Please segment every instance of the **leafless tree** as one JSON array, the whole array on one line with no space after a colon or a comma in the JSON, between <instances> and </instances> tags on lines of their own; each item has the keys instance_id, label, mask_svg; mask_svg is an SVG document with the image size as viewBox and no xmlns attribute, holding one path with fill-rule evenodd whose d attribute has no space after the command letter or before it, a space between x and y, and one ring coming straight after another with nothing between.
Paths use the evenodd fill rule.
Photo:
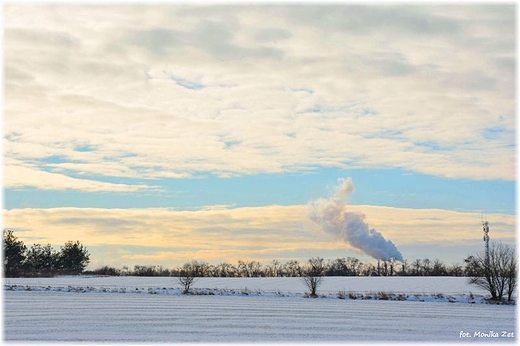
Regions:
<instances>
[{"instance_id":1,"label":"leafless tree","mask_svg":"<svg viewBox=\"0 0 520 346\"><path fill-rule=\"evenodd\" d=\"M512 296L516 288L517 284L516 278L517 266L517 259L514 247L510 246L511 251L512 249L512 253L510 256L510 260L507 265L506 270L507 280L506 285L507 283L507 289L508 301L511 301Z\"/></svg>"},{"instance_id":2,"label":"leafless tree","mask_svg":"<svg viewBox=\"0 0 520 346\"><path fill-rule=\"evenodd\" d=\"M253 260L249 261L245 261L239 260L238 263L238 269L240 276L245 277L257 277L261 276L262 272L262 265L260 262Z\"/></svg>"},{"instance_id":3,"label":"leafless tree","mask_svg":"<svg viewBox=\"0 0 520 346\"><path fill-rule=\"evenodd\" d=\"M283 265L283 270L285 274L286 275L290 277L301 277L302 275L302 269L299 262L296 260L290 260Z\"/></svg>"},{"instance_id":4,"label":"leafless tree","mask_svg":"<svg viewBox=\"0 0 520 346\"><path fill-rule=\"evenodd\" d=\"M243 277L249 277L250 275L248 268L248 262L246 261L238 260L238 264L237 268L240 276Z\"/></svg>"},{"instance_id":5,"label":"leafless tree","mask_svg":"<svg viewBox=\"0 0 520 346\"><path fill-rule=\"evenodd\" d=\"M178 280L181 285L184 289L182 294L188 294L191 286L194 283L200 269L199 263L196 261L190 261L192 262L185 263L179 271L179 275Z\"/></svg>"},{"instance_id":6,"label":"leafless tree","mask_svg":"<svg viewBox=\"0 0 520 346\"><path fill-rule=\"evenodd\" d=\"M238 275L237 272L237 268L233 265L227 262L224 262L217 265L217 275L215 276L224 277L234 277Z\"/></svg>"},{"instance_id":7,"label":"leafless tree","mask_svg":"<svg viewBox=\"0 0 520 346\"><path fill-rule=\"evenodd\" d=\"M303 272L302 278L304 282L310 291L310 297L315 298L317 297L316 291L319 285L322 283L324 274L326 270L326 267L323 258L316 257L309 259L307 264Z\"/></svg>"},{"instance_id":8,"label":"leafless tree","mask_svg":"<svg viewBox=\"0 0 520 346\"><path fill-rule=\"evenodd\" d=\"M421 261L420 259L416 259L416 260L412 262L410 274L416 276L423 275L425 274L421 274L422 270L421 272L422 265L421 267Z\"/></svg>"},{"instance_id":9,"label":"leafless tree","mask_svg":"<svg viewBox=\"0 0 520 346\"><path fill-rule=\"evenodd\" d=\"M447 269L444 263L442 263L439 259L435 259L433 262L431 270L431 275L434 276L443 276L447 275Z\"/></svg>"},{"instance_id":10,"label":"leafless tree","mask_svg":"<svg viewBox=\"0 0 520 346\"><path fill-rule=\"evenodd\" d=\"M282 264L277 260L272 260L271 263L266 266L265 271L266 276L273 277L277 277L282 276Z\"/></svg>"},{"instance_id":11,"label":"leafless tree","mask_svg":"<svg viewBox=\"0 0 520 346\"><path fill-rule=\"evenodd\" d=\"M514 291L516 287L516 275L517 261L514 246L494 242L490 244L489 253L489 261L487 261L485 253L480 252L473 256L466 258L466 265L471 267L472 276L468 280L470 283L486 289L491 295L491 300L502 300L504 293L508 294L508 300L511 300Z\"/></svg>"}]
</instances>

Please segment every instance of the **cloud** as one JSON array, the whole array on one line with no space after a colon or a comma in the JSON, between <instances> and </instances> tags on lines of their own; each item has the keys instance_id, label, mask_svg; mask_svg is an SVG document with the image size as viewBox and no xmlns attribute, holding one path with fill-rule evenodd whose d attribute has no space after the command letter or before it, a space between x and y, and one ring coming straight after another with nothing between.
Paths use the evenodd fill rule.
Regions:
<instances>
[{"instance_id":1,"label":"cloud","mask_svg":"<svg viewBox=\"0 0 520 346\"><path fill-rule=\"evenodd\" d=\"M5 106L5 157L32 165L32 169L76 178L83 172L101 176L151 179L194 176L203 172L223 177L253 174L307 171L323 167L360 168L402 168L417 172L452 178L513 180L515 155L514 40L514 12L511 6L224 6L61 6L9 4L4 10ZM57 155L70 161L49 166L44 160ZM6 166L6 174L15 180L20 166ZM85 153L74 149L81 144L96 149ZM32 179L30 183L46 189L44 181ZM505 129L489 137L489 129ZM20 187L24 182L19 179L10 183Z\"/></svg>"},{"instance_id":2,"label":"cloud","mask_svg":"<svg viewBox=\"0 0 520 346\"><path fill-rule=\"evenodd\" d=\"M179 36L181 33L175 30L160 28L151 29L133 32L129 33L129 41L134 44L148 49L151 53L161 55L167 54L176 48L180 43Z\"/></svg>"},{"instance_id":3,"label":"cloud","mask_svg":"<svg viewBox=\"0 0 520 346\"><path fill-rule=\"evenodd\" d=\"M68 240L80 240L89 248L130 249L112 260L128 265L152 263L170 266L192 259L200 259L212 262L252 259L267 261L274 259L295 259L303 261L314 255L329 258L353 256L369 262L370 258L346 243L340 242L306 217L307 205L282 206L273 205L264 207L228 208L223 206L190 211L161 208L122 209L80 208L18 209L4 210L4 228L14 230L16 235L27 244L37 243L59 245ZM369 227L379 230L400 248L405 259L416 258L438 258L435 248L476 246L481 242L481 214L435 209L416 209L363 205L348 205L349 211L366 214L365 221ZM491 238L511 243L515 241L515 215L488 214ZM462 262L464 255L453 251L451 257L442 260ZM108 261L103 252L96 250L96 260L102 259ZM418 249L429 248L431 252L414 251L416 245ZM481 250L478 245L472 252Z\"/></svg>"},{"instance_id":4,"label":"cloud","mask_svg":"<svg viewBox=\"0 0 520 346\"><path fill-rule=\"evenodd\" d=\"M78 179L62 174L48 172L28 166L9 164L5 166L4 187L9 188L13 188L36 187L45 190L78 190L88 192L118 192L122 193L129 192L133 192L141 190L157 190L157 186L144 185L140 184L134 185L104 182L90 179Z\"/></svg>"},{"instance_id":5,"label":"cloud","mask_svg":"<svg viewBox=\"0 0 520 346\"><path fill-rule=\"evenodd\" d=\"M436 15L437 9L425 6L367 6L355 5L351 6L334 5L330 6L291 6L285 9L287 15L292 21L301 25L312 25L325 30L345 31L351 34L364 36L374 34L394 35L398 34L424 36L433 36L459 33L461 29L460 24L451 18Z\"/></svg>"}]
</instances>

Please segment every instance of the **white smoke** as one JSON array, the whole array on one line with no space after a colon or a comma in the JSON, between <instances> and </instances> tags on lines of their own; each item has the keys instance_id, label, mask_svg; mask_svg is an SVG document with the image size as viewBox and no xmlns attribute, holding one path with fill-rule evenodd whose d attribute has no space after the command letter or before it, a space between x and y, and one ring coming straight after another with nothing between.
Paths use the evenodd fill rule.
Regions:
<instances>
[{"instance_id":1,"label":"white smoke","mask_svg":"<svg viewBox=\"0 0 520 346\"><path fill-rule=\"evenodd\" d=\"M313 221L321 225L323 230L341 239L374 258L380 260L389 260L392 258L399 261L403 261L403 257L394 244L390 240L386 240L381 233L374 229L369 229L368 225L365 221L365 215L363 214L345 210L345 200L354 189L351 177L347 179L338 179L339 185L336 189L333 197L327 200L322 198L310 202L307 209L308 215Z\"/></svg>"}]
</instances>

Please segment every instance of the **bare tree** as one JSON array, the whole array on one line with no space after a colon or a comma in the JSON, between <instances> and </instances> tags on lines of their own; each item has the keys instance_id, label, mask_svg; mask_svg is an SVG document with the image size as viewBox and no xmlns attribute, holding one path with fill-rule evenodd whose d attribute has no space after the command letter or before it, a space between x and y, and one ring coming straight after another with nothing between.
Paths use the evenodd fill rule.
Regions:
<instances>
[{"instance_id":1,"label":"bare tree","mask_svg":"<svg viewBox=\"0 0 520 346\"><path fill-rule=\"evenodd\" d=\"M299 262L296 260L290 260L283 265L283 270L287 276L292 277L301 277L302 275L302 269Z\"/></svg>"},{"instance_id":2,"label":"bare tree","mask_svg":"<svg viewBox=\"0 0 520 346\"><path fill-rule=\"evenodd\" d=\"M240 260L239 259L237 268L239 275L239 276L244 277L248 277L249 275L247 264L247 262Z\"/></svg>"},{"instance_id":3,"label":"bare tree","mask_svg":"<svg viewBox=\"0 0 520 346\"><path fill-rule=\"evenodd\" d=\"M260 262L253 260L248 262L247 261L247 266L248 276L251 277L258 277L262 276L262 265Z\"/></svg>"},{"instance_id":4,"label":"bare tree","mask_svg":"<svg viewBox=\"0 0 520 346\"><path fill-rule=\"evenodd\" d=\"M422 275L426 276L430 276L431 274L432 269L431 262L428 258L426 258L422 260L422 262L421 269L423 273Z\"/></svg>"},{"instance_id":5,"label":"bare tree","mask_svg":"<svg viewBox=\"0 0 520 346\"><path fill-rule=\"evenodd\" d=\"M326 275L329 276L345 276L349 275L349 269L345 258L338 258L336 259L331 261L331 260L328 261Z\"/></svg>"},{"instance_id":6,"label":"bare tree","mask_svg":"<svg viewBox=\"0 0 520 346\"><path fill-rule=\"evenodd\" d=\"M362 267L362 262L360 262L357 258L351 257L347 257L346 262L346 263L348 270L349 276L356 276L360 274Z\"/></svg>"},{"instance_id":7,"label":"bare tree","mask_svg":"<svg viewBox=\"0 0 520 346\"><path fill-rule=\"evenodd\" d=\"M459 277L464 275L464 270L462 266L456 263L452 265L447 269L449 277L450 276L455 276Z\"/></svg>"},{"instance_id":8,"label":"bare tree","mask_svg":"<svg viewBox=\"0 0 520 346\"><path fill-rule=\"evenodd\" d=\"M512 295L516 287L516 270L517 264L515 250L514 246L493 242L489 249L489 257L487 260L485 253L480 252L473 256L468 257L465 261L467 266L471 267L471 272L473 275L469 278L468 282L483 288L487 290L491 295L491 300L502 300L505 291L508 296L508 300L511 300Z\"/></svg>"},{"instance_id":9,"label":"bare tree","mask_svg":"<svg viewBox=\"0 0 520 346\"><path fill-rule=\"evenodd\" d=\"M415 276L424 275L422 274L421 273L421 261L420 259L416 259L411 265L411 269L410 274Z\"/></svg>"},{"instance_id":10,"label":"bare tree","mask_svg":"<svg viewBox=\"0 0 520 346\"><path fill-rule=\"evenodd\" d=\"M179 275L178 279L179 283L183 286L184 290L183 289L183 294L188 294L191 286L195 281L195 280L200 268L198 261L190 261L192 262L185 263L179 271Z\"/></svg>"},{"instance_id":11,"label":"bare tree","mask_svg":"<svg viewBox=\"0 0 520 346\"><path fill-rule=\"evenodd\" d=\"M265 271L266 276L275 277L283 276L282 275L282 264L277 260L272 260L271 263L266 266Z\"/></svg>"},{"instance_id":12,"label":"bare tree","mask_svg":"<svg viewBox=\"0 0 520 346\"><path fill-rule=\"evenodd\" d=\"M238 263L238 269L240 276L245 277L257 277L261 276L262 272L262 265L260 262L253 260L249 261L245 261L239 260Z\"/></svg>"},{"instance_id":13,"label":"bare tree","mask_svg":"<svg viewBox=\"0 0 520 346\"><path fill-rule=\"evenodd\" d=\"M233 277L237 276L237 268L233 265L227 262L220 263L217 267L218 276L223 277Z\"/></svg>"},{"instance_id":14,"label":"bare tree","mask_svg":"<svg viewBox=\"0 0 520 346\"><path fill-rule=\"evenodd\" d=\"M440 261L439 259L435 259L433 262L433 264L431 270L431 275L434 276L443 276L447 275L447 270L445 264Z\"/></svg>"},{"instance_id":15,"label":"bare tree","mask_svg":"<svg viewBox=\"0 0 520 346\"><path fill-rule=\"evenodd\" d=\"M511 249L512 253L510 256L510 260L507 265L506 269L507 281L507 289L508 301L511 301L512 296L516 288L517 284L516 278L517 266L517 259L514 246L510 246L509 248Z\"/></svg>"},{"instance_id":16,"label":"bare tree","mask_svg":"<svg viewBox=\"0 0 520 346\"><path fill-rule=\"evenodd\" d=\"M307 265L304 270L302 278L304 282L310 291L310 297L315 298L317 297L316 291L319 285L322 283L324 274L326 270L326 267L323 258L316 257L309 259Z\"/></svg>"}]
</instances>

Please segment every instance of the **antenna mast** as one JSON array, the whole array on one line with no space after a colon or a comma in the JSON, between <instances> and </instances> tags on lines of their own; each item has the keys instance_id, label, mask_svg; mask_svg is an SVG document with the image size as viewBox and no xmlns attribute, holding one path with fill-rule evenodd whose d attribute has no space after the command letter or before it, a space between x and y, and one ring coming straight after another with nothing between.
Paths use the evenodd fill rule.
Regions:
<instances>
[{"instance_id":1,"label":"antenna mast","mask_svg":"<svg viewBox=\"0 0 520 346\"><path fill-rule=\"evenodd\" d=\"M489 267L489 238L490 240L489 234L489 230L488 221L486 220L487 221L482 221L483 229L484 234L483 239L485 243L485 259L486 271Z\"/></svg>"}]
</instances>

